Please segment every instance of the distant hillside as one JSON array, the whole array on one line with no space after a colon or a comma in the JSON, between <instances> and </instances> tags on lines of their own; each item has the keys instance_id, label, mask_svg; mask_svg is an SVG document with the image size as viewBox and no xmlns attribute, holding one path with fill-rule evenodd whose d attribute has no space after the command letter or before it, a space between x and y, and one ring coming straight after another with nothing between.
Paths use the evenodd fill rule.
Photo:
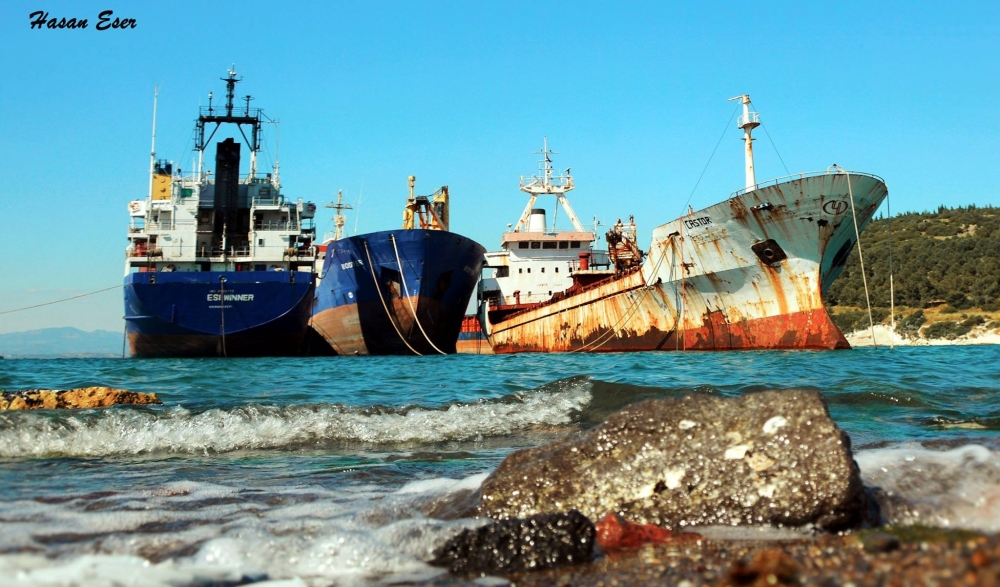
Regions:
<instances>
[{"instance_id":1,"label":"distant hillside","mask_svg":"<svg viewBox=\"0 0 1000 587\"><path fill-rule=\"evenodd\" d=\"M935 212L907 213L888 219L873 220L860 236L872 306L888 308L890 296L889 279L889 253L891 244L895 305L913 308L927 308L946 304L958 310L977 308L986 311L1000 311L1000 208L989 207L947 208L942 206ZM830 288L825 300L831 306L866 307L865 292L856 249L851 255L842 273Z\"/></svg>"},{"instance_id":2,"label":"distant hillside","mask_svg":"<svg viewBox=\"0 0 1000 587\"><path fill-rule=\"evenodd\" d=\"M103 330L87 332L74 328L62 327L4 334L0 334L0 354L8 358L23 357L70 357L81 356L120 357L122 350L122 334Z\"/></svg>"}]
</instances>

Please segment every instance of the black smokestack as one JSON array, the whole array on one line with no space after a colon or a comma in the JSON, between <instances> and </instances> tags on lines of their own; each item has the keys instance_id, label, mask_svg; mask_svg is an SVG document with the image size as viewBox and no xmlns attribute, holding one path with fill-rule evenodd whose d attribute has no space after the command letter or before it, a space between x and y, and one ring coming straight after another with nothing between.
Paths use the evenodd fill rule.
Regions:
<instances>
[{"instance_id":1,"label":"black smokestack","mask_svg":"<svg viewBox=\"0 0 1000 587\"><path fill-rule=\"evenodd\" d=\"M216 161L216 175L214 204L215 214L215 234L222 234L224 225L227 233L237 233L236 223L239 192L239 177L241 144L236 142L231 137L217 144ZM227 239L230 234L226 234Z\"/></svg>"}]
</instances>

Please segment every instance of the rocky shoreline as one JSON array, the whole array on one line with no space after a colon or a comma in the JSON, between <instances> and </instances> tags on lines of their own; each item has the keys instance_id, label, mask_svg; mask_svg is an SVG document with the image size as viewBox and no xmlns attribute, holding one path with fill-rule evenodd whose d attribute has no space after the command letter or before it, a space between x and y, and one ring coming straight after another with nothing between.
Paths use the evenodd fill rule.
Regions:
<instances>
[{"instance_id":1,"label":"rocky shoreline","mask_svg":"<svg viewBox=\"0 0 1000 587\"><path fill-rule=\"evenodd\" d=\"M892 528L841 535L828 535L792 540L705 540L680 544L665 544L605 555L590 564L507 576L510 583L519 587L579 586L595 587L657 585L700 586L774 585L873 586L965 585L987 587L1000 585L1000 538L955 531Z\"/></svg>"},{"instance_id":2,"label":"rocky shoreline","mask_svg":"<svg viewBox=\"0 0 1000 587\"><path fill-rule=\"evenodd\" d=\"M831 420L821 395L808 390L754 392L737 398L691 396L645 401L626 407L595 428L545 446L513 452L482 485L476 497L480 504L465 514L486 517L487 525L460 533L437 549L433 562L453 572L434 581L433 585L485 584L529 586L710 585L854 585L1000 585L1000 535L914 526L884 526L878 488L863 488L847 435Z\"/></svg>"},{"instance_id":3,"label":"rocky shoreline","mask_svg":"<svg viewBox=\"0 0 1000 587\"><path fill-rule=\"evenodd\" d=\"M891 346L940 346L1000 344L1000 332L982 326L974 328L970 333L952 339L942 338L926 338L921 335L909 337L901 335L893 330L889 325L878 324L874 325L874 339L871 328L860 329L849 333L845 332L845 337L852 347Z\"/></svg>"},{"instance_id":4,"label":"rocky shoreline","mask_svg":"<svg viewBox=\"0 0 1000 587\"><path fill-rule=\"evenodd\" d=\"M718 587L792 585L876 587L943 586L997 587L1000 583L1000 537L957 530L944 530L919 527L865 530L841 535L823 534L813 537L709 539L652 545L604 554L590 563L538 571L491 575L445 575L429 583L434 587L454 587L471 584L525 587L608 587L675 585L679 587L714 586Z\"/></svg>"}]
</instances>

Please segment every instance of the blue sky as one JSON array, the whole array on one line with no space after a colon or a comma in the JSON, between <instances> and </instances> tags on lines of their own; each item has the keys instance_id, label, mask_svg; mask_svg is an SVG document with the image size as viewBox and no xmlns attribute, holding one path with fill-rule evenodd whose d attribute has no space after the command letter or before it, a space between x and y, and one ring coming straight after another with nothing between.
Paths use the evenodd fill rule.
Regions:
<instances>
[{"instance_id":1,"label":"blue sky","mask_svg":"<svg viewBox=\"0 0 1000 587\"><path fill-rule=\"evenodd\" d=\"M244 80L236 89L281 122L280 156L285 194L325 204L342 188L349 203L362 205L346 224L362 232L398 227L409 174L417 175L418 194L449 184L452 196L452 228L494 249L507 223L515 222L526 200L518 189L519 175L535 173L543 134L556 152L556 169L571 167L578 187L570 196L579 217L607 222L635 213L643 245L653 227L680 215L689 196L695 209L715 203L743 185L742 143L727 98L748 92L768 132L755 132L758 180L787 174L768 137L792 173L824 169L833 163L886 178L893 213L972 203L1000 205L998 86L1000 82L1000 20L996 3L495 2L336 2L309 4L262 2L14 2L0 5L0 107L0 311L104 289L122 282L128 201L146 197L153 87L160 86L156 151L182 168L191 168L193 122L209 91L223 95L222 77L233 62ZM114 290L66 303L0 316L0 333L56 326L121 331L122 293ZM28 14L41 9L57 17L89 18L86 30L30 30ZM108 9L137 21L135 30L96 31L98 13ZM691 193L721 135L722 142L697 190ZM275 134L265 137L266 165L274 158ZM333 224L324 209L319 233Z\"/></svg>"}]
</instances>

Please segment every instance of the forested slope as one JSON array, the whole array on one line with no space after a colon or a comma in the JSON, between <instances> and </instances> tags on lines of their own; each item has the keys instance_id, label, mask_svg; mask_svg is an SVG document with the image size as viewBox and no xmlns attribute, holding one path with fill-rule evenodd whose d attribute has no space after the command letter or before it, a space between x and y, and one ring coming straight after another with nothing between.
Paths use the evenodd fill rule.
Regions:
<instances>
[{"instance_id":1,"label":"forested slope","mask_svg":"<svg viewBox=\"0 0 1000 587\"><path fill-rule=\"evenodd\" d=\"M890 219L874 219L860 236L872 305L887 308L889 304L889 274L891 249L896 304L916 308L927 307L945 303L960 310L974 307L989 311L1000 310L1000 209L992 207L947 208L941 207L936 212L906 213ZM826 300L829 306L865 307L865 293L856 248L841 274L827 293Z\"/></svg>"},{"instance_id":2,"label":"forested slope","mask_svg":"<svg viewBox=\"0 0 1000 587\"><path fill-rule=\"evenodd\" d=\"M931 308L926 317L954 320L957 331L989 321L1000 313L1000 208L971 206L967 208L947 208L943 206L934 212L906 213L894 217L873 220L861 235L861 244L875 321L880 322L888 318L890 302L890 253L898 320L906 320L896 328L914 335L927 319L922 310ZM867 326L867 314L857 310L866 308L865 290L856 247L843 271L827 292L826 301L833 311L835 321L845 331Z\"/></svg>"}]
</instances>

